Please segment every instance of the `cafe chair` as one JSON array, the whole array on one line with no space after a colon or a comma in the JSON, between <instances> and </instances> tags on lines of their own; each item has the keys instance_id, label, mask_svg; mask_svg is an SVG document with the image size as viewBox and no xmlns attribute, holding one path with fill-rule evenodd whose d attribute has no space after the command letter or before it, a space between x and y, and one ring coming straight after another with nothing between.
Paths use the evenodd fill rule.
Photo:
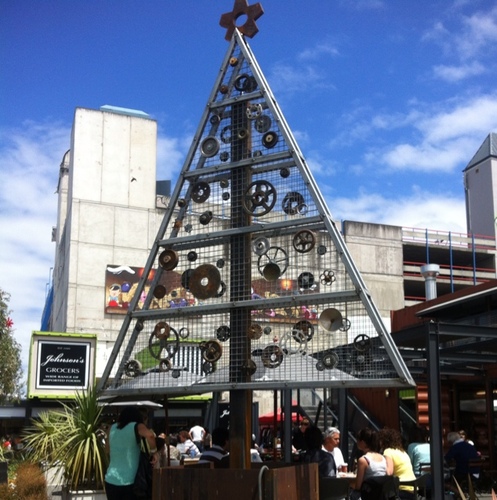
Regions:
<instances>
[{"instance_id":1,"label":"cafe chair","mask_svg":"<svg viewBox=\"0 0 497 500\"><path fill-rule=\"evenodd\" d=\"M361 488L361 500L397 500L399 495L399 479L397 476L389 475L377 476L371 477L363 481Z\"/></svg>"},{"instance_id":2,"label":"cafe chair","mask_svg":"<svg viewBox=\"0 0 497 500\"><path fill-rule=\"evenodd\" d=\"M416 499L421 498L427 498L428 492L431 487L431 474L423 474L414 480L408 481L400 481L399 486L412 486L414 489L414 495Z\"/></svg>"},{"instance_id":3,"label":"cafe chair","mask_svg":"<svg viewBox=\"0 0 497 500\"><path fill-rule=\"evenodd\" d=\"M319 500L336 500L349 499L349 493L350 489L349 484L349 480L346 478L342 478L329 477L325 478L319 478Z\"/></svg>"}]
</instances>

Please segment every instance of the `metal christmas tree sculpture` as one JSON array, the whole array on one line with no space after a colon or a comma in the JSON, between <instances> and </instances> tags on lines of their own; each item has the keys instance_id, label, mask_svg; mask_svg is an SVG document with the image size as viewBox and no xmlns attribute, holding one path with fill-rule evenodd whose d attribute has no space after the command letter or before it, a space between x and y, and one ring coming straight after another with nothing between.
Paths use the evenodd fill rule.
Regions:
<instances>
[{"instance_id":1,"label":"metal christmas tree sculpture","mask_svg":"<svg viewBox=\"0 0 497 500\"><path fill-rule=\"evenodd\" d=\"M236 0L233 12L221 16L221 25L226 28L229 46L150 253L100 384L108 395L187 394L238 389L273 389L329 387L401 386L412 384L412 379L380 317L294 137L245 37L251 37L258 32L255 21L263 12L259 4L248 7L246 0ZM248 18L242 27L234 24L243 13Z\"/></svg>"}]
</instances>

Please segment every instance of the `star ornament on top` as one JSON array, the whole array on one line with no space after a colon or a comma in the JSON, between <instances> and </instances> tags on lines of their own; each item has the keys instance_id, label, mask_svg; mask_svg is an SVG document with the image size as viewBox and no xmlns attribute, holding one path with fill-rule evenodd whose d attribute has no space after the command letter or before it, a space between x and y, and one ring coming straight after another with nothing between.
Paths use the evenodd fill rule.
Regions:
<instances>
[{"instance_id":1,"label":"star ornament on top","mask_svg":"<svg viewBox=\"0 0 497 500\"><path fill-rule=\"evenodd\" d=\"M232 11L222 15L220 21L220 26L227 29L225 37L226 40L230 41L236 28L244 35L251 38L259 31L255 22L264 12L260 2L249 6L247 0L235 0L234 6ZM243 25L239 26L236 25L236 21L241 15L246 15L247 19Z\"/></svg>"}]
</instances>

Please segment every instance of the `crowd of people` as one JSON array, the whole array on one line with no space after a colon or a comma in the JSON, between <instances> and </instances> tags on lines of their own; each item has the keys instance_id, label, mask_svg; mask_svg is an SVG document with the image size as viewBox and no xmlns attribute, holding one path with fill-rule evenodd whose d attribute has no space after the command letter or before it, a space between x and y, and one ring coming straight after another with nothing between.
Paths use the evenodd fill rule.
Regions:
<instances>
[{"instance_id":1,"label":"crowd of people","mask_svg":"<svg viewBox=\"0 0 497 500\"><path fill-rule=\"evenodd\" d=\"M150 456L151 468L179 464L188 459L198 459L199 464L214 463L220 466L227 466L230 449L229 429L219 427L213 430L212 434L198 423L189 430L182 430L176 434L161 434L157 436L147 425L146 414L136 407L129 406L122 410L115 424L110 427L106 444L111 460L105 477L108 500L135 500L132 487L138 464L138 458L144 442ZM400 482L399 498L403 500L413 500L415 496L411 482L430 471L430 447L427 430L416 426L410 433L408 443L404 443L400 432L394 429L386 428L376 431L370 428L361 429L356 436L356 454L349 459L351 467L355 473L354 489L349 497L353 500L364 499L364 487L380 477L397 476ZM292 439L292 450L302 462L317 463L320 477L336 477L341 472L347 472L349 465L346 461L340 448L340 430L335 427L327 428L324 433L304 417L294 432ZM445 457L447 466L451 465L451 474L457 479L467 478L468 474L477 477L479 471L473 462L479 458L477 450L463 431L447 433L447 442L450 446ZM261 462L261 456L253 435L250 456L252 462Z\"/></svg>"},{"instance_id":2,"label":"crowd of people","mask_svg":"<svg viewBox=\"0 0 497 500\"><path fill-rule=\"evenodd\" d=\"M365 484L378 481L372 478L395 476L399 478L399 488L398 497L403 500L414 500L415 496L412 482L424 474L429 474L431 462L429 436L427 429L415 426L410 433L406 444L399 430L387 428L376 431L370 428L364 428L356 434L356 453L351 459L352 468L355 472L354 487L350 497L353 500L359 500L364 497ZM340 472L348 469L340 448L340 431L333 426L323 433L306 418L301 420L293 435L292 442L293 452L299 455L301 461L318 463L320 477L335 477ZM445 465L448 472L447 479L454 477L462 483L470 477L477 478L480 471L475 463L479 458L479 453L464 431L447 433L448 450L445 456ZM428 491L431 483L429 475L425 483Z\"/></svg>"},{"instance_id":3,"label":"crowd of people","mask_svg":"<svg viewBox=\"0 0 497 500\"><path fill-rule=\"evenodd\" d=\"M230 442L228 429L221 427L214 429L211 433L199 424L194 425L190 430L182 430L175 434L166 435L162 433L157 436L148 426L147 417L147 412L135 406L127 406L121 410L116 422L110 426L105 444L110 459L105 478L105 487L108 500L136 500L136 495L134 491L134 481L138 466L140 454L144 447L150 458L150 464L151 468L175 464L179 464L188 459L197 459L200 464L213 462L220 466L228 466ZM261 458L253 435L250 452L251 461L260 462Z\"/></svg>"}]
</instances>

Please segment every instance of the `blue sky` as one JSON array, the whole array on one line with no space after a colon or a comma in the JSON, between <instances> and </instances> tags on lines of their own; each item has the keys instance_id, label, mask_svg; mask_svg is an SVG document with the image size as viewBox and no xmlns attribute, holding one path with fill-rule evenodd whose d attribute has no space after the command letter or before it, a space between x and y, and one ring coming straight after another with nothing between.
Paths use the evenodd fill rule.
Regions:
<instances>
[{"instance_id":1,"label":"blue sky","mask_svg":"<svg viewBox=\"0 0 497 500\"><path fill-rule=\"evenodd\" d=\"M497 132L497 5L487 0L261 0L265 13L257 22L260 32L249 42L335 218L459 232L466 232L462 171L490 131ZM233 0L0 0L0 287L10 293L17 338L23 346L23 363L27 361L30 331L38 329L54 254L50 230L56 222L58 168L69 146L72 119L76 106L96 109L105 104L143 110L159 122L158 179L176 179L228 46L218 19L233 8Z\"/></svg>"}]
</instances>

